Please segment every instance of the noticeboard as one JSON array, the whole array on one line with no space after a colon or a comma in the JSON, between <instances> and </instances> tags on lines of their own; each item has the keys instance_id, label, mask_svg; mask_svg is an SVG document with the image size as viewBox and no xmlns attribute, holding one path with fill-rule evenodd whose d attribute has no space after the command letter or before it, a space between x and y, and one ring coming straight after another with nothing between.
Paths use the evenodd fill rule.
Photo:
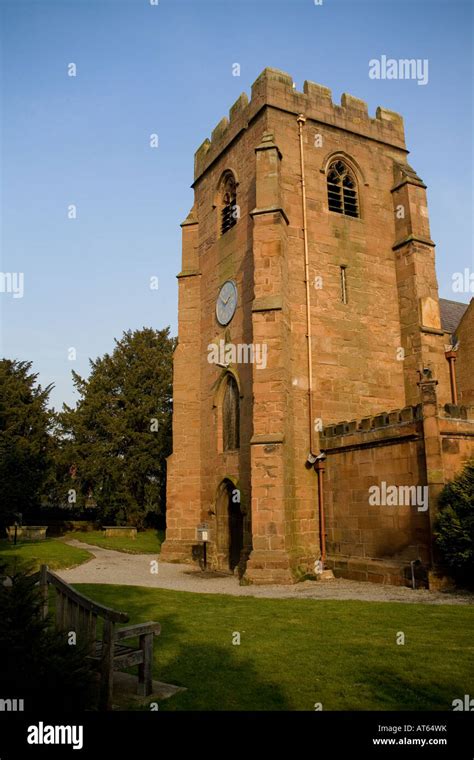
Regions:
<instances>
[{"instance_id":1,"label":"noticeboard","mask_svg":"<svg viewBox=\"0 0 474 760\"><path fill-rule=\"evenodd\" d=\"M206 523L202 523L197 526L197 540L202 541L204 542L209 541L209 536L210 532L209 529L209 525Z\"/></svg>"}]
</instances>

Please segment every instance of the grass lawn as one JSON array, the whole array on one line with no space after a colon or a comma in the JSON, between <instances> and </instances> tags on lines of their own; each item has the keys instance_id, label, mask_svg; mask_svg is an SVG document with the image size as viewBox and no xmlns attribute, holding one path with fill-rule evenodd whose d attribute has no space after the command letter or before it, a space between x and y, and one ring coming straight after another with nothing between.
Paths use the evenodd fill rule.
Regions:
<instances>
[{"instance_id":1,"label":"grass lawn","mask_svg":"<svg viewBox=\"0 0 474 760\"><path fill-rule=\"evenodd\" d=\"M321 702L324 710L452 710L452 700L474 692L474 609L463 606L337 601L253 599L132 587L77 584L78 590L107 605L129 613L131 623L155 620L162 624L162 633L155 641L154 678L187 687L187 691L160 703L160 710L315 710L315 703ZM241 632L241 645L232 645L233 632ZM405 633L405 645L396 645L397 632Z\"/></svg>"},{"instance_id":2,"label":"grass lawn","mask_svg":"<svg viewBox=\"0 0 474 760\"><path fill-rule=\"evenodd\" d=\"M92 554L85 550L69 546L55 539L47 539L43 541L35 542L31 541L14 544L6 540L0 540L0 563L6 562L8 571L14 572L25 566L29 567L34 571L38 570L41 564L47 564L51 570L74 567L92 558Z\"/></svg>"},{"instance_id":3,"label":"grass lawn","mask_svg":"<svg viewBox=\"0 0 474 760\"><path fill-rule=\"evenodd\" d=\"M106 548L133 554L142 554L146 553L155 554L160 552L161 548L161 544L164 540L164 531L159 531L152 529L138 532L136 539L125 537L106 538L101 531L93 531L83 532L77 531L68 533L62 536L62 540L76 539L99 547Z\"/></svg>"}]
</instances>

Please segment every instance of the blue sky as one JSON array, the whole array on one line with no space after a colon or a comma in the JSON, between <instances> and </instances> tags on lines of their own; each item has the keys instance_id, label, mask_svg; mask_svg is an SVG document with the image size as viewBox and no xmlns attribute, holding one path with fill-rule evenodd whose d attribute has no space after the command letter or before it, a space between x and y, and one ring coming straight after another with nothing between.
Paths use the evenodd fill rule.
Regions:
<instances>
[{"instance_id":1,"label":"blue sky","mask_svg":"<svg viewBox=\"0 0 474 760\"><path fill-rule=\"evenodd\" d=\"M56 408L75 401L70 369L88 375L88 360L113 349L113 338L130 328L171 326L173 335L177 330L177 274L180 268L180 224L192 206L193 154L243 90L250 94L250 85L266 65L289 72L301 91L305 78L331 87L336 103L344 91L368 101L371 116L379 104L404 115L410 162L427 184L432 237L437 244L437 269L441 296L468 302L471 293L452 293L452 273L474 267L472 251L472 3L468 0L324 0L321 6L310 0L160 0L157 6L146 0L1 0L1 150L2 272L24 272L24 298L0 292L2 356L32 360L43 384L56 383L51 399ZM393 58L417 58L429 60L429 83L424 87L411 80L370 80L368 62L383 55ZM148 147L151 133L159 134L159 148ZM68 219L68 205L76 204L77 219ZM160 278L158 291L148 287L152 276ZM76 63L77 77L68 76L68 63ZM78 352L75 362L67 358L71 346ZM233 63L240 63L240 77L233 76Z\"/></svg>"}]
</instances>

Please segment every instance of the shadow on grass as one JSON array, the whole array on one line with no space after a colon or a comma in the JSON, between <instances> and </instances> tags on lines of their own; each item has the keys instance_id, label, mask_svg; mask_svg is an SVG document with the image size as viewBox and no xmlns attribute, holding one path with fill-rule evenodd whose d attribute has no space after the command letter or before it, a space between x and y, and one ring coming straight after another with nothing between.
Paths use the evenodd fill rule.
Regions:
<instances>
[{"instance_id":1,"label":"shadow on grass","mask_svg":"<svg viewBox=\"0 0 474 760\"><path fill-rule=\"evenodd\" d=\"M287 710L294 709L278 682L277 674L272 670L258 669L258 656L253 656L244 646L232 645L232 626L226 623L226 636L217 641L213 637L217 629L225 627L219 615L212 614L212 625L209 629L209 601L200 595L186 594L182 603L188 613L185 619L177 612L165 608L167 604L157 605L149 590L135 587L120 587L120 600L117 600L117 587L101 587L99 595L96 587L77 584L77 590L115 609L128 612L131 624L153 620L161 623L161 634L154 640L154 656L153 679L183 687L187 690L159 702L159 711L204 710L216 711L235 710ZM127 645L135 646L137 641L127 639ZM128 670L136 675L136 668ZM140 709L131 705L129 709Z\"/></svg>"},{"instance_id":2,"label":"shadow on grass","mask_svg":"<svg viewBox=\"0 0 474 760\"><path fill-rule=\"evenodd\" d=\"M422 681L415 681L413 677L408 674L396 673L388 666L384 667L378 666L366 671L362 677L364 683L372 693L374 702L377 701L380 710L391 710L424 711L429 710L452 711L452 700L463 695L459 693L459 686L455 678L452 679L452 687L449 686L449 676L442 685L426 674ZM466 689L468 678L466 676Z\"/></svg>"},{"instance_id":3,"label":"shadow on grass","mask_svg":"<svg viewBox=\"0 0 474 760\"><path fill-rule=\"evenodd\" d=\"M184 710L231 711L276 710L280 711L292 709L279 685L273 681L270 672L264 680L247 655L240 657L239 647L230 645L228 649L220 646L192 644L181 648L176 657L166 662L166 666L161 664L159 648L155 655L155 676L158 680L186 687L187 690L159 703L159 709L166 711ZM170 621L167 617L163 622L168 628L170 635L176 635L176 631L171 630Z\"/></svg>"},{"instance_id":4,"label":"shadow on grass","mask_svg":"<svg viewBox=\"0 0 474 760\"><path fill-rule=\"evenodd\" d=\"M352 602L312 602L308 600L272 600L201 594L149 588L77 584L79 590L113 608L128 612L131 623L153 620L161 623L163 633L155 640L154 679L184 687L189 691L160 702L160 710L312 710L315 703L321 700L327 710L451 710L452 700L472 693L472 645L469 634L473 611L465 607L450 607ZM402 629L408 637L406 646L396 646L394 633ZM242 631L242 646L232 646L233 631Z\"/></svg>"},{"instance_id":5,"label":"shadow on grass","mask_svg":"<svg viewBox=\"0 0 474 760\"><path fill-rule=\"evenodd\" d=\"M238 645L232 645L230 637L228 646L217 645L213 642L206 643L190 642L176 647L176 642L182 642L189 638L189 633L173 614L162 614L158 616L162 627L162 633L154 641L154 661L153 676L155 680L187 688L185 692L181 692L168 699L160 701L159 709L163 711L188 710L228 711L239 710L288 710L293 709L271 673L262 678L248 654Z\"/></svg>"}]
</instances>

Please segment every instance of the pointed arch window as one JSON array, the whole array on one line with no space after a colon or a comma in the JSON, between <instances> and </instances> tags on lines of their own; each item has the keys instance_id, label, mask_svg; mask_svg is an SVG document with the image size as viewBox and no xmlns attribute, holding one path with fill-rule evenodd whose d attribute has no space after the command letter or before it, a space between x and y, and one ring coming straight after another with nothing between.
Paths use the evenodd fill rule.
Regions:
<instances>
[{"instance_id":1,"label":"pointed arch window","mask_svg":"<svg viewBox=\"0 0 474 760\"><path fill-rule=\"evenodd\" d=\"M224 451L237 450L240 445L240 402L238 385L233 376L229 374L226 384L223 401L223 447Z\"/></svg>"},{"instance_id":2,"label":"pointed arch window","mask_svg":"<svg viewBox=\"0 0 474 760\"><path fill-rule=\"evenodd\" d=\"M360 217L357 189L357 184L354 175L347 165L342 160L335 160L329 167L327 177L328 203L329 210L334 212L353 217Z\"/></svg>"},{"instance_id":3,"label":"pointed arch window","mask_svg":"<svg viewBox=\"0 0 474 760\"><path fill-rule=\"evenodd\" d=\"M222 181L221 204L221 234L224 234L236 224L238 217L238 210L235 178L232 172L228 170L225 174Z\"/></svg>"}]
</instances>

